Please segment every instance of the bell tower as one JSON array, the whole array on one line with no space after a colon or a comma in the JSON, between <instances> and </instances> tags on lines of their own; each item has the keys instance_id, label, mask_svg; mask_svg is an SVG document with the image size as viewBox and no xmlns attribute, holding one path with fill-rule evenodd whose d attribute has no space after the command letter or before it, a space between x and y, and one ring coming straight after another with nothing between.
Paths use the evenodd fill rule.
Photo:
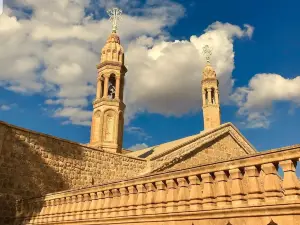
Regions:
<instances>
[{"instance_id":1,"label":"bell tower","mask_svg":"<svg viewBox=\"0 0 300 225\"><path fill-rule=\"evenodd\" d=\"M219 99L219 83L217 79L215 70L213 68L210 63L210 57L212 53L212 51L207 44L203 49L203 52L206 58L207 63L203 71L203 76L201 84L202 92L203 108L202 106L203 111L204 125L204 130L212 129L217 127L221 125L221 119Z\"/></svg>"},{"instance_id":2,"label":"bell tower","mask_svg":"<svg viewBox=\"0 0 300 225\"><path fill-rule=\"evenodd\" d=\"M120 39L117 33L117 22L120 18L122 11L117 8L112 8L108 13L113 24L112 32L108 38L104 47L101 52L101 57L100 64L97 65L98 72L96 97L93 103L93 112L92 119L91 134L89 146L95 147L110 151L121 153L123 137L124 115L125 105L123 102L124 80L125 74L127 70L124 64L124 50L120 43Z\"/></svg>"}]
</instances>

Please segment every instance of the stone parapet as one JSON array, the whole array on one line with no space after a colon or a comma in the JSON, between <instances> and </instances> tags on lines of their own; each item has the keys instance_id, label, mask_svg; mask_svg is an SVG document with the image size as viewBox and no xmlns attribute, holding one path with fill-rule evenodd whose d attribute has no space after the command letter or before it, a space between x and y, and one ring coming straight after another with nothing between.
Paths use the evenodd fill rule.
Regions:
<instances>
[{"instance_id":1,"label":"stone parapet","mask_svg":"<svg viewBox=\"0 0 300 225\"><path fill-rule=\"evenodd\" d=\"M300 155L300 146L294 146L289 148L252 155L213 164L209 164L188 169L160 173L129 179L119 182L113 182L102 185L48 194L42 197L24 200L18 202L17 224L141 224L189 224L200 225L209 223L213 225L226 224L233 224L234 220L238 224L251 224L266 225L277 220L282 224L285 220L293 221L287 224L299 224L300 220L300 185L296 173L296 168ZM280 166L283 171L283 178L277 173ZM179 221L187 221L190 223L183 223Z\"/></svg>"}]
</instances>

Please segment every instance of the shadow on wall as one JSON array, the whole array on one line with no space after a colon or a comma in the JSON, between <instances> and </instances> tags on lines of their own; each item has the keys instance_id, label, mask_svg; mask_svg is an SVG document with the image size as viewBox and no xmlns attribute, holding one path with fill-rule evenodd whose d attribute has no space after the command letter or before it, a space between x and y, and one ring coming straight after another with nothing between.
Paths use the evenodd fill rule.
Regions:
<instances>
[{"instance_id":1,"label":"shadow on wall","mask_svg":"<svg viewBox=\"0 0 300 225\"><path fill-rule=\"evenodd\" d=\"M0 224L13 224L13 218L15 217L16 209L16 200L24 198L29 198L44 195L48 193L69 189L70 187L70 180L66 179L68 171L65 171L67 164L59 166L60 163L68 157L79 160L82 158L82 152L78 149L73 148L71 152L63 151L62 150L67 150L61 145L64 144L37 134L31 133L21 130L17 130L9 126L0 123L0 220Z\"/></svg>"}]
</instances>

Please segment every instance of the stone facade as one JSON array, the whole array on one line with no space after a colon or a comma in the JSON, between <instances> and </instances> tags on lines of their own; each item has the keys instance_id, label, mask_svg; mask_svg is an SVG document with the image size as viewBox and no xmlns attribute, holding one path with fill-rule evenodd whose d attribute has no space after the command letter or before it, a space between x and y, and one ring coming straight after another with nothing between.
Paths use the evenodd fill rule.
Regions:
<instances>
[{"instance_id":1,"label":"stone facade","mask_svg":"<svg viewBox=\"0 0 300 225\"><path fill-rule=\"evenodd\" d=\"M27 198L42 195L53 192L104 183L115 180L134 176L144 170L146 166L145 160L91 148L72 142L27 130L15 127L1 122L0 127L0 221L5 221L4 217L11 217L15 216L15 199Z\"/></svg>"}]
</instances>

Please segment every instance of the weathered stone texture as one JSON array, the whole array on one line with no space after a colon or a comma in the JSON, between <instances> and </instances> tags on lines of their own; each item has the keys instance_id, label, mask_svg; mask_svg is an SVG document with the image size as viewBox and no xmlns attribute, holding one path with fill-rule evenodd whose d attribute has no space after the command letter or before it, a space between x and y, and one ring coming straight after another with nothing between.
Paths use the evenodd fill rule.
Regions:
<instances>
[{"instance_id":1,"label":"weathered stone texture","mask_svg":"<svg viewBox=\"0 0 300 225\"><path fill-rule=\"evenodd\" d=\"M169 170L182 169L200 165L219 161L233 159L231 158L242 156L248 154L244 150L229 133L225 133L217 138L213 142L206 145L203 145L199 148L197 148L185 155L183 150L182 154L183 152L182 157L177 157L176 160L171 161L166 167L162 167L159 171Z\"/></svg>"},{"instance_id":2,"label":"weathered stone texture","mask_svg":"<svg viewBox=\"0 0 300 225\"><path fill-rule=\"evenodd\" d=\"M140 173L146 166L146 161L114 153L107 152L86 147L86 146L60 139L11 126L0 122L0 221L4 220L3 216L6 217L14 216L15 200L17 199L43 195L49 193L68 189L81 187L108 182L114 180L122 179L134 176Z\"/></svg>"}]
</instances>

